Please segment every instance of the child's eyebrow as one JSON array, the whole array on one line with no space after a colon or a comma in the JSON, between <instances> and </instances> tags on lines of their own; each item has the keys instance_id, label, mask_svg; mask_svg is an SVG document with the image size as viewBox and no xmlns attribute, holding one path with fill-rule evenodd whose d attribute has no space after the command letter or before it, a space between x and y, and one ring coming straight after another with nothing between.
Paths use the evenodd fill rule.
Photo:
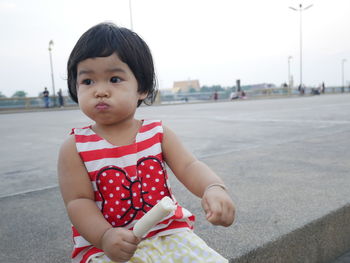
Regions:
<instances>
[{"instance_id":1,"label":"child's eyebrow","mask_svg":"<svg viewBox=\"0 0 350 263\"><path fill-rule=\"evenodd\" d=\"M106 72L111 73L117 72L126 73L126 71L124 69L120 68L110 68L112 69L107 69Z\"/></svg>"},{"instance_id":2,"label":"child's eyebrow","mask_svg":"<svg viewBox=\"0 0 350 263\"><path fill-rule=\"evenodd\" d=\"M126 73L126 71L124 69L120 68L111 68L104 71L108 73L113 73L117 72ZM85 74L90 74L95 72L92 70L85 70L83 69L78 72L78 76Z\"/></svg>"},{"instance_id":3,"label":"child's eyebrow","mask_svg":"<svg viewBox=\"0 0 350 263\"><path fill-rule=\"evenodd\" d=\"M78 76L85 74L89 74L94 72L91 70L81 70L78 72Z\"/></svg>"}]
</instances>

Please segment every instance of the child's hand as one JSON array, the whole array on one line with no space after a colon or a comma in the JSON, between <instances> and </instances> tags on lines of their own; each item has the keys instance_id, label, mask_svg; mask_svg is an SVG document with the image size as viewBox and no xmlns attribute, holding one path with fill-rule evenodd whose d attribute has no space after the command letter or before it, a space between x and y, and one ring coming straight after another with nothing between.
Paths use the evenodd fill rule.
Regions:
<instances>
[{"instance_id":1,"label":"child's hand","mask_svg":"<svg viewBox=\"0 0 350 263\"><path fill-rule=\"evenodd\" d=\"M216 186L210 188L206 190L202 198L202 206L206 214L206 219L211 223L215 225L229 226L233 223L235 215L235 208L232 200L225 190L220 187Z\"/></svg>"},{"instance_id":2,"label":"child's hand","mask_svg":"<svg viewBox=\"0 0 350 263\"><path fill-rule=\"evenodd\" d=\"M102 249L107 256L113 261L118 262L125 262L129 260L134 254L137 248L137 245L140 243L141 239L135 236L132 231L122 228L109 228L104 234L101 241Z\"/></svg>"}]
</instances>

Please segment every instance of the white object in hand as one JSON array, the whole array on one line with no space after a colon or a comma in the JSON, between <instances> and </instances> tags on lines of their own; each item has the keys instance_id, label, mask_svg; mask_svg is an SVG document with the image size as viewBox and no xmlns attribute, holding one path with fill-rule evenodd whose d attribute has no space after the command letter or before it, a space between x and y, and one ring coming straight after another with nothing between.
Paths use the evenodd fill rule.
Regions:
<instances>
[{"instance_id":1,"label":"white object in hand","mask_svg":"<svg viewBox=\"0 0 350 263\"><path fill-rule=\"evenodd\" d=\"M176 210L176 206L173 201L172 199L167 196L166 196L159 202L140 219L135 225L133 229L133 232L136 237L141 237L145 235L151 228L161 221L172 212Z\"/></svg>"}]
</instances>

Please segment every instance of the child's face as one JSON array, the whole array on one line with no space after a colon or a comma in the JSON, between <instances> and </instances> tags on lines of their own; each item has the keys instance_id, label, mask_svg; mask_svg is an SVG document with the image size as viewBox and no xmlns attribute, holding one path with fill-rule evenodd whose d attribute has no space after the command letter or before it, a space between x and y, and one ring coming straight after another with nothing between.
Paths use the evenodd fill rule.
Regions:
<instances>
[{"instance_id":1,"label":"child's face","mask_svg":"<svg viewBox=\"0 0 350 263\"><path fill-rule=\"evenodd\" d=\"M138 101L143 99L148 95L138 93L138 83L133 73L128 66L128 65L121 61L114 52L110 57L100 57L87 59L80 62L77 67L77 93L80 108L85 114L99 124L109 125L118 123L134 117Z\"/></svg>"}]
</instances>

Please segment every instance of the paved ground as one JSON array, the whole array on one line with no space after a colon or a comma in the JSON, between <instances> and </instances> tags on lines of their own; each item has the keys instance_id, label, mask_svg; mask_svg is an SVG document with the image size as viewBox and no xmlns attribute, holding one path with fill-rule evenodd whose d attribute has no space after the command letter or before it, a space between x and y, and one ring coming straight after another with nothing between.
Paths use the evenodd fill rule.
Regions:
<instances>
[{"instance_id":1,"label":"paved ground","mask_svg":"<svg viewBox=\"0 0 350 263\"><path fill-rule=\"evenodd\" d=\"M140 108L136 117L161 119L179 135L187 147L217 172L230 187L230 192L238 207L236 224L230 228L214 227L206 223L200 209L200 201L191 195L174 179L173 186L179 201L196 214L198 219L196 226L196 232L218 251L235 262L330 262L350 248L350 241L332 237L332 242L324 241L339 229L346 233L350 230L340 219L333 225L333 217L327 217L325 222L319 219L333 214L338 218L348 213L350 201L349 190L350 150L350 96L346 94L284 99L146 107ZM77 110L7 114L1 114L0 182L0 262L8 263L17 262L69 262L70 245L70 230L57 186L56 171L57 154L59 146L72 127L84 126L90 121ZM328 223L317 232L318 236L311 241L300 233L314 233L314 228L305 228L311 221L314 225ZM279 249L278 253L269 248L271 256L261 250L270 246ZM290 240L284 249L279 241L285 240L286 235ZM321 238L325 243L318 243Z\"/></svg>"}]
</instances>

